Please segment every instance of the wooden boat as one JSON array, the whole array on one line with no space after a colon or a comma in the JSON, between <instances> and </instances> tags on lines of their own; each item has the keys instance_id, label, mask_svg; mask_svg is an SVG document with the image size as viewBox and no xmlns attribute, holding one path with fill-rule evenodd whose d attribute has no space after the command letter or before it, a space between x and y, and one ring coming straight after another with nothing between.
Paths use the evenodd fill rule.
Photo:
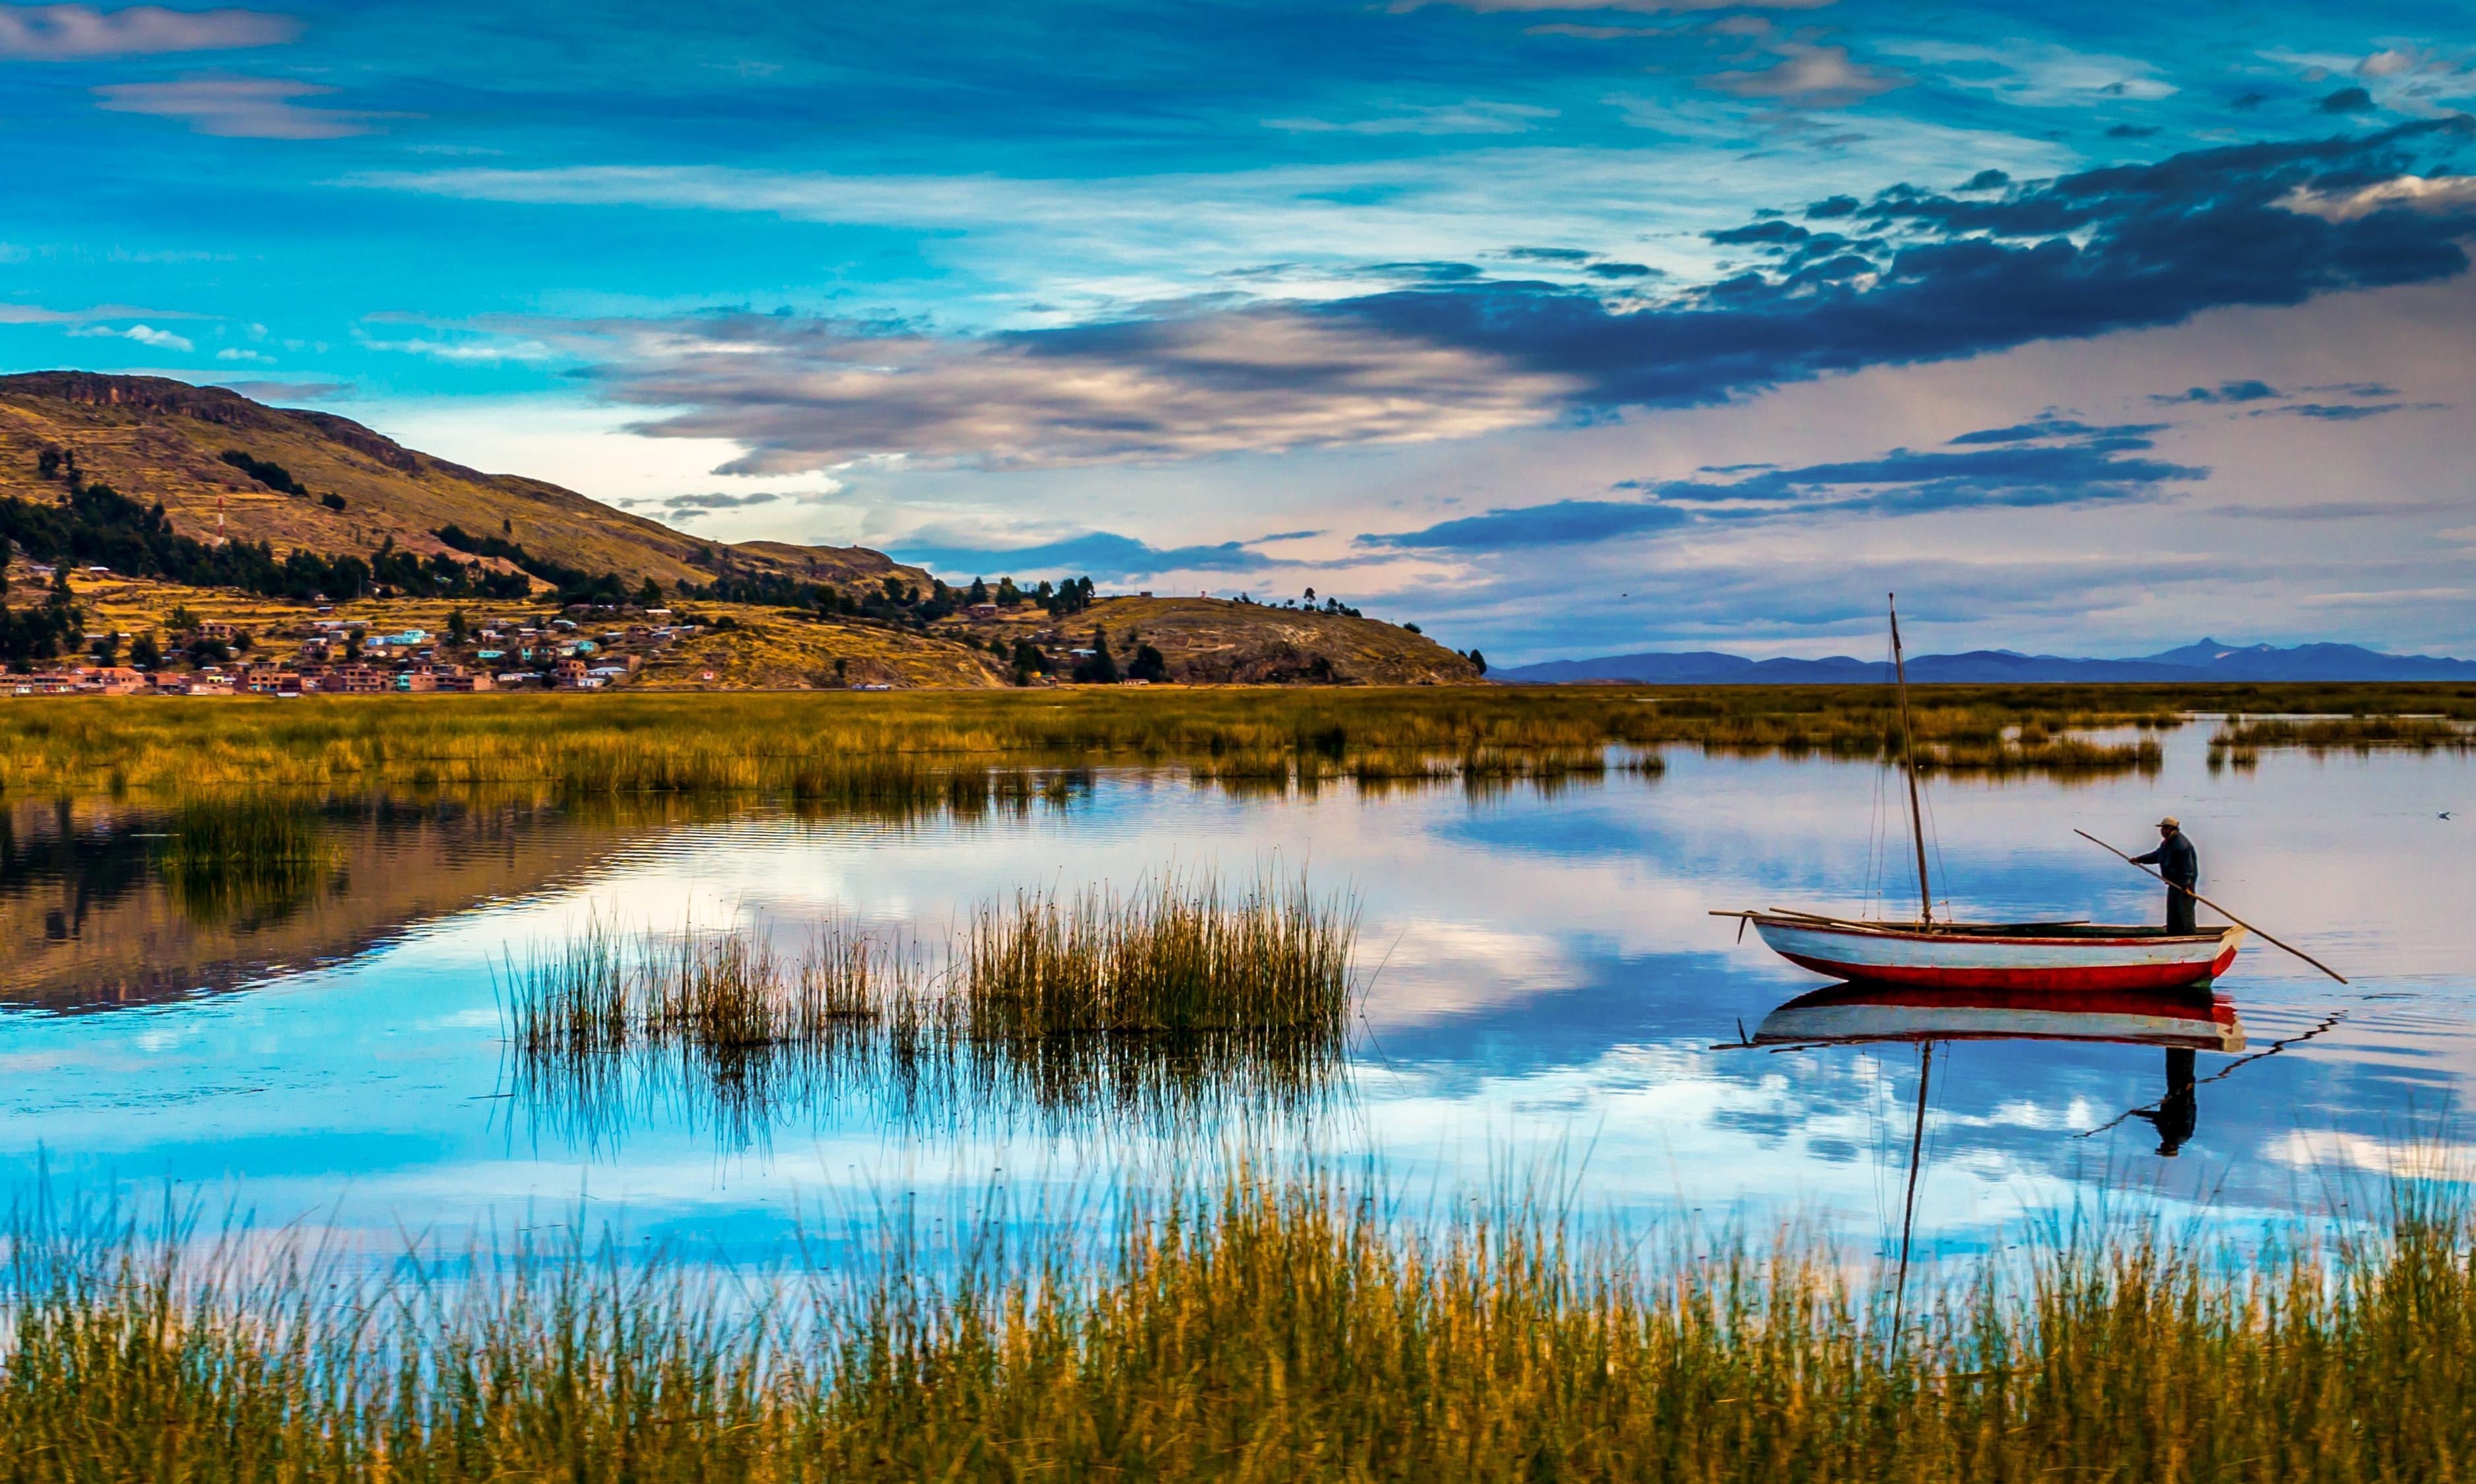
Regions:
<instances>
[{"instance_id":1,"label":"wooden boat","mask_svg":"<svg viewBox=\"0 0 2476 1484\"><path fill-rule=\"evenodd\" d=\"M2017 991L2063 994L2095 991L2170 990L2207 983L2226 971L2247 934L2242 927L2212 928L2193 934L2170 934L2164 928L2126 925L1929 923L1910 924L1835 920L1804 914L1762 911L1743 914L1768 946L1793 963L1837 978L1951 991Z\"/></svg>"},{"instance_id":2,"label":"wooden boat","mask_svg":"<svg viewBox=\"0 0 2476 1484\"><path fill-rule=\"evenodd\" d=\"M2241 925L2176 935L2160 927L2076 922L1978 923L1937 921L1929 878L1915 740L1894 604L1890 615L1903 763L1921 908L1915 922L1849 919L1776 909L1719 913L1752 925L1770 948L1794 963L1835 977L1958 993L1996 990L2053 993L2171 989L2207 984L2229 967L2248 932Z\"/></svg>"},{"instance_id":3,"label":"wooden boat","mask_svg":"<svg viewBox=\"0 0 2476 1484\"><path fill-rule=\"evenodd\" d=\"M2221 996L2113 990L2072 993L1993 990L1968 994L1848 983L1813 991L1782 1004L1766 1016L1749 1040L1753 1046L1809 1045L2013 1039L2115 1043L2232 1053L2243 1051L2247 1041L2232 1002Z\"/></svg>"}]
</instances>

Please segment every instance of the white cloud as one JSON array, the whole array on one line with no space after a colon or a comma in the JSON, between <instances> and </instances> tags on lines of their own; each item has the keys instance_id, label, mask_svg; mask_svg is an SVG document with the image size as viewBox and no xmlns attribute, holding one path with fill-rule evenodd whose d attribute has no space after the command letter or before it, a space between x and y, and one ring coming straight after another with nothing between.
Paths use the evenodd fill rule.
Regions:
<instances>
[{"instance_id":1,"label":"white cloud","mask_svg":"<svg viewBox=\"0 0 2476 1484\"><path fill-rule=\"evenodd\" d=\"M1782 59L1768 68L1716 72L1702 81L1706 87L1740 97L1773 99L1787 103L1821 107L1834 107L1853 103L1908 85L1908 80L1895 73L1875 69L1851 62L1846 47L1812 45L1789 42L1772 48Z\"/></svg>"},{"instance_id":2,"label":"white cloud","mask_svg":"<svg viewBox=\"0 0 2476 1484\"><path fill-rule=\"evenodd\" d=\"M2337 222L2351 221L2383 210L2399 209L2433 211L2460 210L2476 204L2476 177L2451 176L2431 178L2408 175L2380 182L2340 194L2326 194L2298 188L2278 203L2289 210Z\"/></svg>"},{"instance_id":3,"label":"white cloud","mask_svg":"<svg viewBox=\"0 0 2476 1484\"><path fill-rule=\"evenodd\" d=\"M190 352L195 350L194 343L186 337L140 323L120 330L98 325L66 332L72 335L126 338L154 348Z\"/></svg>"},{"instance_id":4,"label":"white cloud","mask_svg":"<svg viewBox=\"0 0 2476 1484\"><path fill-rule=\"evenodd\" d=\"M299 36L302 23L294 16L234 9L189 12L139 5L107 12L77 3L29 6L0 5L0 59L49 61L247 48L285 43Z\"/></svg>"},{"instance_id":5,"label":"white cloud","mask_svg":"<svg viewBox=\"0 0 2476 1484\"><path fill-rule=\"evenodd\" d=\"M249 350L237 348L227 348L216 352L216 359L223 361L273 364L273 358Z\"/></svg>"},{"instance_id":6,"label":"white cloud","mask_svg":"<svg viewBox=\"0 0 2476 1484\"><path fill-rule=\"evenodd\" d=\"M287 80L216 74L194 76L162 83L103 85L92 89L103 111L182 119L196 133L215 136L308 140L352 136L373 132L375 120L405 115L300 107L297 100L334 93L334 87Z\"/></svg>"}]
</instances>

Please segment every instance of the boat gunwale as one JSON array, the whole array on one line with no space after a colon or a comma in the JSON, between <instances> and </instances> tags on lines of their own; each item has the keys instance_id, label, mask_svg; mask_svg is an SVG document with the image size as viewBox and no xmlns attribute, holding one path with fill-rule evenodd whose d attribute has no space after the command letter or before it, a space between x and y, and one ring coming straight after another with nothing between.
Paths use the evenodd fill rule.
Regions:
<instances>
[{"instance_id":1,"label":"boat gunwale","mask_svg":"<svg viewBox=\"0 0 2476 1484\"><path fill-rule=\"evenodd\" d=\"M2157 926L2119 924L2067 925L2050 923L2017 923L1916 925L1832 918L1791 912L1749 910L1716 914L1795 930L1908 942L2095 947L2153 946L2170 944L2224 944L2231 935L2244 934L2247 930L2236 924L2191 933L2171 933ZM2047 928L2041 932L2023 932L2021 928ZM2077 928L2071 931L2050 930L2062 927Z\"/></svg>"}]
</instances>

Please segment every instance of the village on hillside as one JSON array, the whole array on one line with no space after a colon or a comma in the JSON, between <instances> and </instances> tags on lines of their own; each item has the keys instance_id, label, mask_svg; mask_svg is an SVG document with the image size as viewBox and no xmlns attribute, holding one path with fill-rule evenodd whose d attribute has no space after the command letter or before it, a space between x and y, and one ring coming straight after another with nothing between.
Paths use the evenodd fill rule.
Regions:
<instances>
[{"instance_id":1,"label":"village on hillside","mask_svg":"<svg viewBox=\"0 0 2476 1484\"><path fill-rule=\"evenodd\" d=\"M955 588L931 621L915 606L902 622L702 600L560 603L554 593L508 604L398 596L347 603L298 603L21 559L8 566L0 593L19 627L57 630L0 675L0 697L72 695L240 696L781 688L878 691L907 688L1185 683L1430 683L1477 678L1474 662L1424 639L1415 628L1370 621L1340 606L1103 594L1042 606L1028 594Z\"/></svg>"}]
</instances>

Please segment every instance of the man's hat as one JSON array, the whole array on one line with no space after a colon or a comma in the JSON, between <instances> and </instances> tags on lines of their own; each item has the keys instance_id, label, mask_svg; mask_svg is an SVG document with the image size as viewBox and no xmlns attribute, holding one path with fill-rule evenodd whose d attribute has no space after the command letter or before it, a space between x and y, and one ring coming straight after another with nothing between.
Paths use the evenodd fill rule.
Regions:
<instances>
[{"instance_id":1,"label":"man's hat","mask_svg":"<svg viewBox=\"0 0 2476 1484\"><path fill-rule=\"evenodd\" d=\"M2159 828L2168 829L2180 829L2180 822L2172 815L2162 818L2159 822Z\"/></svg>"}]
</instances>

